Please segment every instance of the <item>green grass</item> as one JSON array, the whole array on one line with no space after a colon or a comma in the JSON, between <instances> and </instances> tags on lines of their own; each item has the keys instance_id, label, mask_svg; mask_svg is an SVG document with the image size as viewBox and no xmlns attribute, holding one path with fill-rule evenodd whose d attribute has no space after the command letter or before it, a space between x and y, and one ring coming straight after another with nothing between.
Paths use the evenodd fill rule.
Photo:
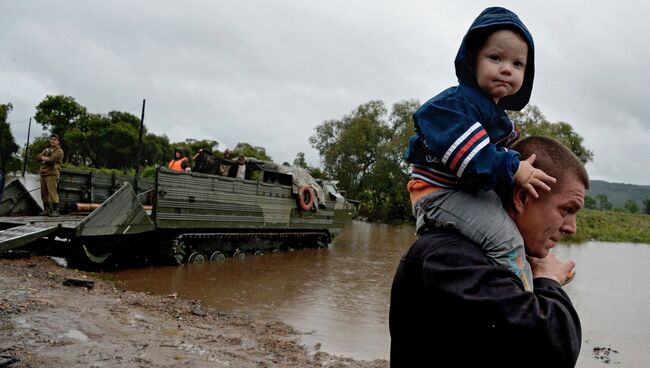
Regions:
<instances>
[{"instance_id":1,"label":"green grass","mask_svg":"<svg viewBox=\"0 0 650 368\"><path fill-rule=\"evenodd\" d=\"M583 242L591 240L611 242L617 242L650 243L650 215L642 214L634 214L616 211L604 211L584 209L578 213L577 220L577 234L565 238L563 241L570 242Z\"/></svg>"}]
</instances>

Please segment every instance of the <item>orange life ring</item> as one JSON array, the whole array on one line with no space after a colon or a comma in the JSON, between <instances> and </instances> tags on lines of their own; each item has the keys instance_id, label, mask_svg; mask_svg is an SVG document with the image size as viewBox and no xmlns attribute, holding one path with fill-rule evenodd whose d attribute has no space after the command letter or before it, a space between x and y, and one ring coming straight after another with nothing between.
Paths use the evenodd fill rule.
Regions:
<instances>
[{"instance_id":1,"label":"orange life ring","mask_svg":"<svg viewBox=\"0 0 650 368\"><path fill-rule=\"evenodd\" d=\"M299 207L304 211L309 211L313 207L315 194L314 190L307 184L301 186L298 193L298 197Z\"/></svg>"}]
</instances>

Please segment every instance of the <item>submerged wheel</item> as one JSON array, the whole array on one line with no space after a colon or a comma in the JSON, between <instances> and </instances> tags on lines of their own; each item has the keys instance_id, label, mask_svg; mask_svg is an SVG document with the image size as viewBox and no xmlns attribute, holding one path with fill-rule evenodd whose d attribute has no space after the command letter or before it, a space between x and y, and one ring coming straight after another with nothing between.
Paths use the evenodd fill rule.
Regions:
<instances>
[{"instance_id":1,"label":"submerged wheel","mask_svg":"<svg viewBox=\"0 0 650 368\"><path fill-rule=\"evenodd\" d=\"M195 251L188 257L188 263L191 264L202 264L206 262L206 257L203 253Z\"/></svg>"},{"instance_id":2,"label":"submerged wheel","mask_svg":"<svg viewBox=\"0 0 650 368\"><path fill-rule=\"evenodd\" d=\"M275 248L272 250L272 254L277 254L281 253L281 250L277 248Z\"/></svg>"},{"instance_id":3,"label":"submerged wheel","mask_svg":"<svg viewBox=\"0 0 650 368\"><path fill-rule=\"evenodd\" d=\"M187 253L187 246L182 239L177 238L173 240L167 248L167 256L169 261L177 265L181 265L185 262Z\"/></svg>"},{"instance_id":4,"label":"submerged wheel","mask_svg":"<svg viewBox=\"0 0 650 368\"><path fill-rule=\"evenodd\" d=\"M329 239L330 238L326 235L320 235L317 239L317 247L322 248L327 248L330 242Z\"/></svg>"},{"instance_id":5,"label":"submerged wheel","mask_svg":"<svg viewBox=\"0 0 650 368\"><path fill-rule=\"evenodd\" d=\"M226 260L226 256L223 252L219 251L215 251L211 254L210 259L210 261L217 262L223 262Z\"/></svg>"},{"instance_id":6,"label":"submerged wheel","mask_svg":"<svg viewBox=\"0 0 650 368\"><path fill-rule=\"evenodd\" d=\"M263 256L264 254L264 252L262 250L258 250L254 252L254 255L257 256Z\"/></svg>"},{"instance_id":7,"label":"submerged wheel","mask_svg":"<svg viewBox=\"0 0 650 368\"><path fill-rule=\"evenodd\" d=\"M233 254L233 258L237 260L245 260L246 258L246 253L242 252L238 250Z\"/></svg>"}]
</instances>

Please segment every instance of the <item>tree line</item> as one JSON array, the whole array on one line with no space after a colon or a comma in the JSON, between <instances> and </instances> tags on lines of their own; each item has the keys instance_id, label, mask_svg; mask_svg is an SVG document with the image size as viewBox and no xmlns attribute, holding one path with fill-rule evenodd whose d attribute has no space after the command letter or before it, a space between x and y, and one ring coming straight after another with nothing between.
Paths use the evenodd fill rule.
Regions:
<instances>
[{"instance_id":1,"label":"tree line","mask_svg":"<svg viewBox=\"0 0 650 368\"><path fill-rule=\"evenodd\" d=\"M584 207L589 209L605 211L611 211L635 213L640 213L650 214L650 198L643 200L641 209L635 200L630 199L626 200L622 207L614 207L613 204L605 194L598 194L593 197L589 196L585 196L585 202Z\"/></svg>"},{"instance_id":2,"label":"tree line","mask_svg":"<svg viewBox=\"0 0 650 368\"><path fill-rule=\"evenodd\" d=\"M131 113L115 110L104 114L91 112L70 96L58 95L54 96L48 95L36 106L34 121L49 133L35 137L28 146L20 150L11 132L7 119L9 113L12 109L11 103L0 104L0 169L7 171L22 171L25 150L27 150L26 166L28 171L36 173L39 164L32 158L49 145L49 135L55 132L60 138L62 147L65 153L63 166L103 170L109 170L132 174L141 171L146 175L152 173L156 165L165 165L171 159L175 149L180 148L189 157L200 149L207 149L218 155L222 154L217 140L209 139L187 139L181 142L171 142L165 134L159 135L148 131L146 124L142 124L141 146L139 143L141 119ZM231 151L231 155L235 157L239 155L265 160L272 160L264 148L240 141Z\"/></svg>"},{"instance_id":3,"label":"tree line","mask_svg":"<svg viewBox=\"0 0 650 368\"><path fill-rule=\"evenodd\" d=\"M408 179L408 165L402 157L414 129L412 115L420 105L419 101L412 99L395 103L389 109L382 100L373 100L360 105L341 118L327 120L318 125L308 141L321 157L321 167L309 167L302 151L297 154L293 164L309 169L315 178L327 178L338 181L338 187L345 192L347 197L361 201L361 215L373 221L398 222L411 219L411 206L406 186ZM170 160L176 147L182 147L188 156L202 148L221 154L218 141L213 139L187 139L182 142L170 142L166 135L156 135L143 126L142 139L142 155L138 150L140 119L129 112L111 111L106 114L92 113L69 96L48 96L36 106L35 120L43 129L61 136L66 155L65 166L118 170L131 174L144 167L144 175L152 173L156 165L164 165ZM594 154L584 146L582 137L566 122L549 122L537 106L529 105L522 111L509 113L523 137L531 135L544 135L554 137L569 147L583 163L591 162ZM0 104L0 167L7 171L21 171L22 155L11 134L7 120L12 104ZM232 151L233 156L241 155L264 160L272 160L263 147L239 142ZM27 147L32 157L48 145L48 134L38 137ZM607 210L613 209L606 199L586 197L586 207ZM35 172L38 167L35 161L27 157L28 170ZM631 203L622 210L638 212L638 205ZM650 213L650 198L644 202L646 213Z\"/></svg>"},{"instance_id":4,"label":"tree line","mask_svg":"<svg viewBox=\"0 0 650 368\"><path fill-rule=\"evenodd\" d=\"M318 150L322 160L324 173L328 176L339 180L339 185L347 191L348 197L360 199L363 205L362 214L372 220L388 222L405 220L411 217L411 205L406 188L408 177L408 165L403 159L403 154L414 131L413 114L421 104L416 100L406 100L394 104L389 111L382 101L376 100L361 105L340 119L328 120L316 127L316 132L310 139L312 146ZM519 129L522 137L540 135L553 137L568 146L584 165L593 160L594 153L585 147L583 138L566 121L550 122L536 105L529 105L520 112L508 112L511 119ZM595 200L587 195L585 202L585 207L638 213L640 209L633 200L629 200L622 209L612 208L611 204L598 207L591 207ZM646 214L650 214L650 197L643 202ZM602 199L596 196L596 202Z\"/></svg>"}]
</instances>

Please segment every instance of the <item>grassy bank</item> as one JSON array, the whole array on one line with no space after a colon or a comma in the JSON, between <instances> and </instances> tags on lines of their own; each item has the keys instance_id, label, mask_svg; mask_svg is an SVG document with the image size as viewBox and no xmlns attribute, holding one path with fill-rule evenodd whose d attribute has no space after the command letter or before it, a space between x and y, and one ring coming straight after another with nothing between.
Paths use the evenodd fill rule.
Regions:
<instances>
[{"instance_id":1,"label":"grassy bank","mask_svg":"<svg viewBox=\"0 0 650 368\"><path fill-rule=\"evenodd\" d=\"M646 243L650 244L650 215L642 214L633 214L624 212L606 211L583 209L577 214L578 230L576 235L568 237L563 241L572 242L582 242L590 240L613 242L627 242Z\"/></svg>"}]
</instances>

